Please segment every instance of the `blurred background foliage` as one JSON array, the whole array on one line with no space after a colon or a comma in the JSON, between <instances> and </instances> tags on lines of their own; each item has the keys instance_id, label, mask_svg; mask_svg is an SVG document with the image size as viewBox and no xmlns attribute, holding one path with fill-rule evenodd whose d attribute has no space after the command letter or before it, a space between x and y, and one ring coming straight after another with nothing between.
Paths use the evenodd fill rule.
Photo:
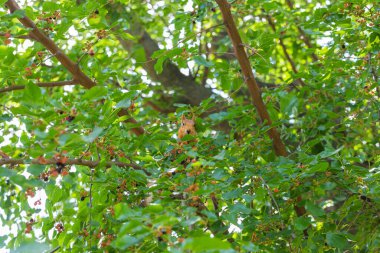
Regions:
<instances>
[{"instance_id":1,"label":"blurred background foliage","mask_svg":"<svg viewBox=\"0 0 380 253\"><path fill-rule=\"evenodd\" d=\"M21 252L41 251L52 252L59 248L60 252L357 252L376 252L380 250L380 141L380 91L379 82L380 48L380 5L374 1L359 1L237 0L230 2L231 10L272 120L279 131L289 153L289 157L276 157L270 139L266 134L268 127L262 124L252 103L217 4L210 0L181 0L17 1L22 10L9 14L2 0L0 11L0 103L1 163L0 176L0 247ZM43 45L27 37L29 32L17 19L28 16L98 86L89 89L76 85L48 88L40 87L40 83L72 80L72 76ZM177 135L181 115L196 116L197 144L179 146ZM99 161L96 167L66 164L68 159ZM134 163L145 170L117 167L115 162ZM305 206L306 214L298 217L293 206ZM137 126L144 127L144 133L138 136L130 130ZM21 159L24 164L6 163L7 159ZM45 165L44 159L57 159L57 164ZM15 85L25 86L22 90L5 91ZM123 122L132 116L138 124ZM127 110L129 115L119 116L120 110ZM39 159L40 164L30 164L32 159Z\"/></svg>"}]
</instances>

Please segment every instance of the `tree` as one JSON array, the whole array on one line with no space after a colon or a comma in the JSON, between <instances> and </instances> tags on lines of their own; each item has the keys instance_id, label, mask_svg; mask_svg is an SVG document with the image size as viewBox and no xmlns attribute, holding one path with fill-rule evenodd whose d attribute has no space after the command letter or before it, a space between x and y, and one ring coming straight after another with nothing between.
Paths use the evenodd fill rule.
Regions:
<instances>
[{"instance_id":1,"label":"tree","mask_svg":"<svg viewBox=\"0 0 380 253\"><path fill-rule=\"evenodd\" d=\"M380 60L380 5L371 1L229 1L224 0L162 1L105 0L93 1L8 1L1 1L0 52L1 57L0 80L1 121L0 170L0 247L19 251L74 252L311 252L329 251L376 252L380 250L380 192L379 183L380 163L380 89L378 81ZM197 134L176 138L182 117L194 118Z\"/></svg>"}]
</instances>

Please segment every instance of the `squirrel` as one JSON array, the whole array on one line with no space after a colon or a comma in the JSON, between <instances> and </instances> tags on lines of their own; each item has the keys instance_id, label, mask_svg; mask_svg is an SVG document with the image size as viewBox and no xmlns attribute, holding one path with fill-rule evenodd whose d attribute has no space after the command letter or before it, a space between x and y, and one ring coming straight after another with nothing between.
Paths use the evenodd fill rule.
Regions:
<instances>
[{"instance_id":1,"label":"squirrel","mask_svg":"<svg viewBox=\"0 0 380 253\"><path fill-rule=\"evenodd\" d=\"M195 145L198 141L196 138L188 141L184 141L182 140L185 136L189 135L196 136L197 134L195 127L195 118L194 113L191 119L187 119L184 113L181 117L181 122L180 126L178 130L178 135L180 148L175 151L175 153L182 153L183 151L182 149L183 145L187 145L191 144L193 150L197 150L197 148ZM183 161L182 160L182 164L186 167L189 163L194 162L192 163L196 162L196 158L191 158L189 157Z\"/></svg>"},{"instance_id":2,"label":"squirrel","mask_svg":"<svg viewBox=\"0 0 380 253\"><path fill-rule=\"evenodd\" d=\"M197 134L195 128L195 119L194 115L193 115L192 119L187 119L185 115L182 115L181 120L181 124L179 129L178 130L178 138L181 139L185 136L189 134L194 136Z\"/></svg>"},{"instance_id":3,"label":"squirrel","mask_svg":"<svg viewBox=\"0 0 380 253\"><path fill-rule=\"evenodd\" d=\"M195 127L195 116L193 115L191 119L187 119L184 113L181 117L181 122L177 134L179 141L179 148L175 148L165 155L166 157L171 156L171 158L175 157L179 154L183 153L183 144L187 145L190 142L197 142L196 139L188 141L181 140L187 135L197 136L197 133ZM149 193L149 196L142 200L140 206L144 207L148 206L152 201L153 197L153 193ZM195 159L188 158L181 162L181 163L185 168L189 163L197 161ZM177 170L172 170L169 172L164 173L165 176L170 177L176 174ZM195 184L188 187L185 192L189 192L194 191L197 189ZM183 199L184 198L182 193L177 195L173 193L171 196ZM154 186L155 181L153 183L149 183L148 185L149 189L153 184ZM198 175L200 174L192 173ZM195 147L192 148L195 149Z\"/></svg>"}]
</instances>

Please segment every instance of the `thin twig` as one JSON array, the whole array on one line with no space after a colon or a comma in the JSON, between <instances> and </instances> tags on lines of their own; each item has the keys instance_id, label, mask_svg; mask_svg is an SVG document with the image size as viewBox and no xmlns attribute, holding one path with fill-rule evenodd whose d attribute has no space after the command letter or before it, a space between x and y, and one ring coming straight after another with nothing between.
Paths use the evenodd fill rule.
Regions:
<instances>
[{"instance_id":1,"label":"thin twig","mask_svg":"<svg viewBox=\"0 0 380 253\"><path fill-rule=\"evenodd\" d=\"M0 159L0 166L8 164L11 165L37 164L42 165L49 165L56 164L58 160L54 159L44 159L46 158L40 159L38 158L29 160L27 159L20 159L6 158L2 158L4 159ZM140 170L144 171L147 175L152 175L147 170L136 164L132 163L126 163L118 161L108 161L104 164L106 167L117 166L123 168L131 168L135 170ZM92 168L97 167L100 163L100 161L85 160L79 159L68 159L65 161L65 165L77 165L86 166Z\"/></svg>"},{"instance_id":2,"label":"thin twig","mask_svg":"<svg viewBox=\"0 0 380 253\"><path fill-rule=\"evenodd\" d=\"M288 61L289 62L294 73L297 74L298 72L297 68L295 63L288 52L283 40L282 36L279 37L279 42L285 56ZM268 23L274 32L276 32L276 28L271 16L270 15L266 15L266 20L267 18ZM298 81L302 86L306 86L306 85L302 79L300 78L299 77ZM295 85L294 87L296 87Z\"/></svg>"},{"instance_id":3,"label":"thin twig","mask_svg":"<svg viewBox=\"0 0 380 253\"><path fill-rule=\"evenodd\" d=\"M27 35L11 35L12 38L23 39L28 39L33 40L33 38L31 36ZM8 33L0 33L0 37L5 37L7 34Z\"/></svg>"},{"instance_id":4,"label":"thin twig","mask_svg":"<svg viewBox=\"0 0 380 253\"><path fill-rule=\"evenodd\" d=\"M60 248L60 246L57 246L57 247L53 249L50 251L49 252L49 253L53 253L59 250Z\"/></svg>"},{"instance_id":5,"label":"thin twig","mask_svg":"<svg viewBox=\"0 0 380 253\"><path fill-rule=\"evenodd\" d=\"M300 36L301 38L307 46L309 49L313 48L313 46L309 38L301 27L297 24L296 26L301 36ZM292 10L294 9L294 5L292 1L290 0L286 0L286 2L290 9ZM311 54L313 61L317 61L319 60L316 54L314 53ZM298 21L298 18L294 19L297 21Z\"/></svg>"},{"instance_id":6,"label":"thin twig","mask_svg":"<svg viewBox=\"0 0 380 253\"><path fill-rule=\"evenodd\" d=\"M37 86L42 87L46 87L50 88L51 87L60 87L70 85L75 85L77 84L75 80L70 80L66 81L50 82L46 82L36 83ZM14 85L10 86L0 89L0 93L3 93L11 91L20 90L24 89L27 86L21 85Z\"/></svg>"},{"instance_id":7,"label":"thin twig","mask_svg":"<svg viewBox=\"0 0 380 253\"><path fill-rule=\"evenodd\" d=\"M92 190L93 182L94 168L90 168L91 172L90 178L90 182L89 199L89 209L90 207L89 214L89 220L90 238L89 247L91 251L92 243L93 232L92 227L92 206L93 208L92 199Z\"/></svg>"},{"instance_id":8,"label":"thin twig","mask_svg":"<svg viewBox=\"0 0 380 253\"><path fill-rule=\"evenodd\" d=\"M275 205L279 215L281 216L281 214L279 206L274 197L268 185L265 181L260 175L259 177L260 179L266 188L268 192L268 193L272 200Z\"/></svg>"},{"instance_id":9,"label":"thin twig","mask_svg":"<svg viewBox=\"0 0 380 253\"><path fill-rule=\"evenodd\" d=\"M184 42L197 35L201 33L206 32L220 26L222 26L225 24L221 23L223 24L218 24L205 29L190 35L184 38L179 41L178 42L176 46L177 48L179 44Z\"/></svg>"}]
</instances>

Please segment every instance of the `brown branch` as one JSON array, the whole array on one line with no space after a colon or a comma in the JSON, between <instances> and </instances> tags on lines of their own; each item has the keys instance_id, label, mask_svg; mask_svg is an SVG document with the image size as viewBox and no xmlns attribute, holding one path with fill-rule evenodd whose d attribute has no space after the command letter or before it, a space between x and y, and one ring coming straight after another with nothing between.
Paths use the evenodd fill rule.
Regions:
<instances>
[{"instance_id":1,"label":"brown branch","mask_svg":"<svg viewBox=\"0 0 380 253\"><path fill-rule=\"evenodd\" d=\"M69 80L70 81L47 82L36 83L37 86L42 87L58 87L70 85L74 85L77 83L73 80ZM16 90L21 90L25 88L25 86L23 85L14 85L10 86L0 89L0 93L3 93Z\"/></svg>"},{"instance_id":2,"label":"brown branch","mask_svg":"<svg viewBox=\"0 0 380 253\"><path fill-rule=\"evenodd\" d=\"M181 103L193 105L198 105L205 99L206 99L212 95L212 89L201 86L190 76L184 75L177 66L170 61L166 61L163 65L163 70L161 73L157 73L154 66L157 61L156 59L152 59L152 54L159 49L157 42L153 40L147 32L142 27L137 21L131 28L130 33L134 36L139 38L138 43L143 46L145 52L146 60L142 65L144 69L148 74L152 81L159 82L166 88L173 89L178 89L182 91L180 94ZM133 47L136 42L124 40L121 36L115 35L123 48L133 54Z\"/></svg>"},{"instance_id":3,"label":"brown branch","mask_svg":"<svg viewBox=\"0 0 380 253\"><path fill-rule=\"evenodd\" d=\"M301 36L301 38L307 46L309 49L314 48L309 38L304 31L299 25L296 25L297 28ZM294 5L292 1L290 0L286 0L286 2L290 9L294 9ZM311 55L313 59L313 61L317 61L319 60L315 53L312 53ZM296 20L298 20L297 17Z\"/></svg>"},{"instance_id":4,"label":"brown branch","mask_svg":"<svg viewBox=\"0 0 380 253\"><path fill-rule=\"evenodd\" d=\"M276 155L282 156L286 156L288 155L284 144L281 139L279 134L275 128L271 126L272 124L269 114L261 96L261 92L253 74L251 66L243 44L240 36L237 29L230 10L230 4L225 0L216 0L221 10L225 25L230 38L232 42L234 48L235 54L241 67L242 73L251 95L253 103L256 108L261 119L266 125L270 126L268 133L269 137L272 139L274 148Z\"/></svg>"},{"instance_id":5,"label":"brown branch","mask_svg":"<svg viewBox=\"0 0 380 253\"><path fill-rule=\"evenodd\" d=\"M126 116L130 117L123 122L130 123L131 123L135 125L138 125L138 122L132 117L130 115L129 111L126 109L124 108L118 113L119 117ZM131 128L131 130L135 135L139 136L145 133L145 129L140 126L136 126L136 127Z\"/></svg>"},{"instance_id":6,"label":"brown branch","mask_svg":"<svg viewBox=\"0 0 380 253\"><path fill-rule=\"evenodd\" d=\"M74 81L77 82L85 88L89 89L97 85L96 83L90 79L87 75L82 72L78 65L73 62L67 55L63 53L61 49L47 36L40 30L32 20L25 16L17 19L27 28L31 28L32 29L29 34L31 38L39 42L49 50L73 76ZM12 13L20 9L17 3L13 0L8 0L5 4L10 11ZM126 115L130 117L130 118L125 121L136 124L138 122L130 116L128 110L122 110L119 114L120 117ZM131 131L137 135L140 135L144 133L144 129L140 127L130 129Z\"/></svg>"},{"instance_id":7,"label":"brown branch","mask_svg":"<svg viewBox=\"0 0 380 253\"><path fill-rule=\"evenodd\" d=\"M298 72L296 65L292 58L290 56L284 43L283 39L280 34L279 41L280 45L286 58L290 64L292 68L293 72L297 74ZM271 16L270 15L266 15L266 20L267 18L268 23L274 32L276 32L276 28ZM299 77L298 81L302 86L306 86L306 85L302 79L300 78Z\"/></svg>"},{"instance_id":8,"label":"brown branch","mask_svg":"<svg viewBox=\"0 0 380 253\"><path fill-rule=\"evenodd\" d=\"M289 9L293 9L294 8L294 4L289 0L286 0L287 5L291 8Z\"/></svg>"},{"instance_id":9,"label":"brown branch","mask_svg":"<svg viewBox=\"0 0 380 253\"><path fill-rule=\"evenodd\" d=\"M85 74L80 70L79 66L72 61L70 59L54 42L54 41L47 36L40 30L38 28L34 22L30 19L25 16L21 18L18 18L21 23L27 28L31 28L32 29L29 34L30 37L39 42L47 48L61 63L73 76L76 81L86 88L90 88L96 85L94 81L93 81ZM18 10L21 10L17 3L13 0L8 0L5 4L12 14L13 13Z\"/></svg>"},{"instance_id":10,"label":"brown branch","mask_svg":"<svg viewBox=\"0 0 380 253\"><path fill-rule=\"evenodd\" d=\"M28 35L15 35L17 36L11 35L11 37L19 39L32 39L30 40L34 39L30 36ZM0 33L0 37L2 37L6 36L7 33Z\"/></svg>"},{"instance_id":11,"label":"brown branch","mask_svg":"<svg viewBox=\"0 0 380 253\"><path fill-rule=\"evenodd\" d=\"M270 128L268 132L269 137L272 139L275 152L277 156L287 156L288 154L279 134L275 128L271 127L272 123L269 114L265 105L262 99L260 89L254 77L250 63L240 36L237 29L230 10L230 4L225 0L216 0L217 4L218 4L221 11L228 34L232 42L236 56L238 60L241 67L242 73L249 90L255 106L257 110L262 121L267 124ZM306 212L305 207L296 205L298 202L302 201L302 197L298 195L297 202L294 206L297 216L303 216ZM307 235L307 231L305 229L304 234Z\"/></svg>"},{"instance_id":12,"label":"brown branch","mask_svg":"<svg viewBox=\"0 0 380 253\"><path fill-rule=\"evenodd\" d=\"M147 101L145 104L149 106L156 111L160 112L161 113L166 113L164 114L175 112L175 110L168 109L162 108L156 104L151 101Z\"/></svg>"},{"instance_id":13,"label":"brown branch","mask_svg":"<svg viewBox=\"0 0 380 253\"><path fill-rule=\"evenodd\" d=\"M5 165L21 165L28 164L51 165L55 165L57 164L57 160L52 158L53 159L36 159L28 160L24 159L2 158L4 159L0 159L0 166ZM108 161L104 164L106 167L110 167L114 165L123 168L132 168L135 170L140 170L144 171L147 175L151 175L151 173L150 173L140 166L136 164L132 163L125 163L117 161ZM96 161L77 159L68 159L65 161L65 165L77 165L86 166L92 168L97 167L100 163L100 161Z\"/></svg>"}]
</instances>

